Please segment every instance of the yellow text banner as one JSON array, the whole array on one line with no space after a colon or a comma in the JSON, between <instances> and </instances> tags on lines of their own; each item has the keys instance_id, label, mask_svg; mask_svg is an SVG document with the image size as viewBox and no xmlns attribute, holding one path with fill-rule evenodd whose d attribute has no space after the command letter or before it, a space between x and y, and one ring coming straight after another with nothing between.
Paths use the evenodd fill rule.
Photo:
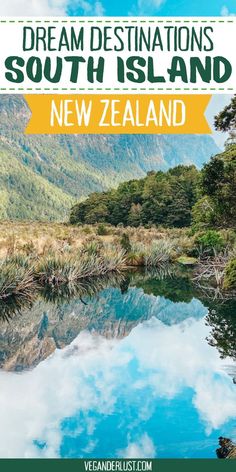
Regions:
<instances>
[{"instance_id":1,"label":"yellow text banner","mask_svg":"<svg viewBox=\"0 0 236 472\"><path fill-rule=\"evenodd\" d=\"M157 134L210 134L211 130L204 115L207 106L211 97L210 95L122 95L108 95L87 94L83 95L26 95L25 98L31 110L32 114L25 132L27 134Z\"/></svg>"}]
</instances>

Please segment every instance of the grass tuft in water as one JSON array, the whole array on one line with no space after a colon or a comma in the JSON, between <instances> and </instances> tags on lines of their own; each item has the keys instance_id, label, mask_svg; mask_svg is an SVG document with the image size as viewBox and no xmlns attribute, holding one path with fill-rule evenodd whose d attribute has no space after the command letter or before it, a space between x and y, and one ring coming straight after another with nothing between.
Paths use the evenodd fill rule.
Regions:
<instances>
[{"instance_id":1,"label":"grass tuft in water","mask_svg":"<svg viewBox=\"0 0 236 472\"><path fill-rule=\"evenodd\" d=\"M0 300L5 300L11 297L15 297L17 296L22 297L26 297L31 296L32 290L36 290L36 282L34 278L34 273L33 268L28 268L27 266L16 264L16 262L10 259L6 259L6 260L0 263Z\"/></svg>"},{"instance_id":2,"label":"grass tuft in water","mask_svg":"<svg viewBox=\"0 0 236 472\"><path fill-rule=\"evenodd\" d=\"M85 252L84 250L75 255L62 256L64 255L46 257L36 266L36 277L41 285L45 284L52 285L67 284L75 283L82 279L105 275L110 272L117 271L121 269L125 259L123 251L115 251L110 248L106 248L106 250L99 254L92 251Z\"/></svg>"}]
</instances>

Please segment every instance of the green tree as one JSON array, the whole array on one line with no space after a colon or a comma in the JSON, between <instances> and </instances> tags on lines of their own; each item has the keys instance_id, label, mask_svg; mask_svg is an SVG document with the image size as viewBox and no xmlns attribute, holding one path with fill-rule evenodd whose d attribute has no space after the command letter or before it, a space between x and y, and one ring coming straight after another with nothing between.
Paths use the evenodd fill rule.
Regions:
<instances>
[{"instance_id":1,"label":"green tree","mask_svg":"<svg viewBox=\"0 0 236 472\"><path fill-rule=\"evenodd\" d=\"M105 222L108 215L108 210L106 205L102 203L98 203L95 207L91 208L86 214L85 219L85 223L90 224L95 224L99 222Z\"/></svg>"},{"instance_id":2,"label":"green tree","mask_svg":"<svg viewBox=\"0 0 236 472\"><path fill-rule=\"evenodd\" d=\"M143 193L142 218L142 223L157 224L165 224L168 212L167 208L171 202L171 194L170 183L167 177L167 175L162 172L158 172L155 174L150 175L145 179L145 183Z\"/></svg>"},{"instance_id":3,"label":"green tree","mask_svg":"<svg viewBox=\"0 0 236 472\"><path fill-rule=\"evenodd\" d=\"M166 225L172 227L186 227L190 225L191 221L191 210L189 202L187 197L184 191L177 186L176 191L172 197L172 201L169 203L167 215L166 220Z\"/></svg>"},{"instance_id":4,"label":"green tree","mask_svg":"<svg viewBox=\"0 0 236 472\"><path fill-rule=\"evenodd\" d=\"M224 303L218 303L218 304L214 301L209 308L209 313L206 319L207 324L211 327L211 332L209 337L207 340L210 345L217 348L220 354L221 358L231 357L234 360L236 360L236 345L235 341L236 337L236 316L235 318L236 303L235 298L233 299L225 300Z\"/></svg>"},{"instance_id":5,"label":"green tree","mask_svg":"<svg viewBox=\"0 0 236 472\"><path fill-rule=\"evenodd\" d=\"M132 203L128 216L128 224L131 226L138 227L141 223L141 218L142 206L138 203L139 204Z\"/></svg>"},{"instance_id":6,"label":"green tree","mask_svg":"<svg viewBox=\"0 0 236 472\"><path fill-rule=\"evenodd\" d=\"M217 226L224 227L234 227L236 223L236 144L220 154L212 158L209 163L205 165L202 171L202 186L203 194L208 196L213 203L215 212L214 216Z\"/></svg>"},{"instance_id":7,"label":"green tree","mask_svg":"<svg viewBox=\"0 0 236 472\"><path fill-rule=\"evenodd\" d=\"M193 225L196 230L199 230L213 227L216 223L215 219L216 217L216 213L214 205L209 196L205 195L205 196L199 199L195 204L192 209L192 215Z\"/></svg>"},{"instance_id":8,"label":"green tree","mask_svg":"<svg viewBox=\"0 0 236 472\"><path fill-rule=\"evenodd\" d=\"M215 123L215 128L220 131L227 131L234 130L236 127L236 95L234 95L229 104L220 112L215 116L215 120L214 125Z\"/></svg>"}]
</instances>

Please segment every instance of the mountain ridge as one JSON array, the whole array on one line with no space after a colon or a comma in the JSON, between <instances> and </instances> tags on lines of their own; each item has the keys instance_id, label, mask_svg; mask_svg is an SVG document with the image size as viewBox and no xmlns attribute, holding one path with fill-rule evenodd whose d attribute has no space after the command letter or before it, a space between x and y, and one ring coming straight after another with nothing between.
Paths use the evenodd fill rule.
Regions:
<instances>
[{"instance_id":1,"label":"mountain ridge","mask_svg":"<svg viewBox=\"0 0 236 472\"><path fill-rule=\"evenodd\" d=\"M158 170L165 170L179 164L194 164L199 168L213 155L220 151L211 136L189 135L24 135L24 130L30 117L30 111L23 97L16 95L1 95L0 100L0 218L51 220L62 220L68 218L69 210L73 203L95 191L102 191L116 186L123 181L146 176L147 171Z\"/></svg>"},{"instance_id":2,"label":"mountain ridge","mask_svg":"<svg viewBox=\"0 0 236 472\"><path fill-rule=\"evenodd\" d=\"M86 330L96 336L101 336L105 338L118 340L128 336L132 330L141 324L155 318L167 326L183 323L191 314L191 319L198 319L204 316L206 310L200 301L194 298L188 303L175 303L175 311L173 315L173 302L162 296L155 296L144 293L143 289L130 288L124 295L119 288L112 287L102 290L94 298L86 300L86 305L79 299L75 299L58 306L40 299L36 301L30 309L23 309L20 316L16 316L9 322L2 322L0 337L0 368L7 371L22 371L35 367L55 351L71 344L82 331Z\"/></svg>"}]
</instances>

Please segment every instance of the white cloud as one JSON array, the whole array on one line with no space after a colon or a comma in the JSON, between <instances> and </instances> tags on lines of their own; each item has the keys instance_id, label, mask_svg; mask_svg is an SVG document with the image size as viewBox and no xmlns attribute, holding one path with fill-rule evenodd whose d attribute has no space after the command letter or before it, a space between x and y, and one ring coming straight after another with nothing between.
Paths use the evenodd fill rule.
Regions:
<instances>
[{"instance_id":1,"label":"white cloud","mask_svg":"<svg viewBox=\"0 0 236 472\"><path fill-rule=\"evenodd\" d=\"M68 0L9 0L1 0L0 7L0 15L11 16L57 16L66 15L66 11Z\"/></svg>"},{"instance_id":2,"label":"white cloud","mask_svg":"<svg viewBox=\"0 0 236 472\"><path fill-rule=\"evenodd\" d=\"M95 1L96 2L85 0L76 0L72 2L71 0L1 0L0 7L0 15L5 16L66 16L68 12L69 7L73 9L73 13L77 13L79 15L91 15L100 16L104 15L104 8L102 4L99 0Z\"/></svg>"},{"instance_id":3,"label":"white cloud","mask_svg":"<svg viewBox=\"0 0 236 472\"><path fill-rule=\"evenodd\" d=\"M118 457L127 458L154 458L156 454L156 449L152 440L147 433L144 433L137 441L133 442L129 442L126 448L121 450L118 450L117 453Z\"/></svg>"},{"instance_id":4,"label":"white cloud","mask_svg":"<svg viewBox=\"0 0 236 472\"><path fill-rule=\"evenodd\" d=\"M132 331L129 341L135 352L135 357L138 358L141 374L149 369L151 372L147 380L147 384L152 387L158 397L173 399L186 387L191 388L194 393L194 404L205 425L207 435L214 429L219 428L232 417L236 417L236 392L233 385L229 380L227 374L222 371L223 361L219 359L218 351L210 347L205 340L209 333L209 329L204 323L203 319L197 321L189 319L180 324L169 327L164 325L154 318L147 323L138 326L135 331L140 343L136 344ZM137 333L142 329L142 335Z\"/></svg>"},{"instance_id":5,"label":"white cloud","mask_svg":"<svg viewBox=\"0 0 236 472\"><path fill-rule=\"evenodd\" d=\"M141 15L139 16L151 15L155 14L159 9L161 5L166 1L164 0L137 0L137 2L133 7L131 13L130 11L130 15Z\"/></svg>"},{"instance_id":6,"label":"white cloud","mask_svg":"<svg viewBox=\"0 0 236 472\"><path fill-rule=\"evenodd\" d=\"M67 0L68 2L68 6L70 7L70 11L74 14L79 15L81 14L91 16L102 16L105 14L105 10L103 5L101 1L100 0L96 0L95 2L87 0L78 0L70 1L72 0Z\"/></svg>"},{"instance_id":7,"label":"white cloud","mask_svg":"<svg viewBox=\"0 0 236 472\"><path fill-rule=\"evenodd\" d=\"M96 1L94 5L94 11L96 16L104 16L105 12L105 11L104 7L100 1Z\"/></svg>"},{"instance_id":8,"label":"white cloud","mask_svg":"<svg viewBox=\"0 0 236 472\"><path fill-rule=\"evenodd\" d=\"M143 427L143 421L152 415L160 399L164 398L169 400L169 404L186 388L191 389L193 396L193 402L189 407L197 412L208 435L212 429L222 427L226 421L236 417L236 391L230 377L222 370L225 362L219 358L218 351L207 344L205 338L210 334L203 318L199 320L190 319L177 325L167 326L155 318L136 326L127 337L121 340L111 340L83 331L71 345L63 350L56 350L54 354L31 371L20 374L0 372L0 457L59 457L64 432L61 426L64 418L81 418L76 429L68 434L87 439L87 446L81 447L80 454L90 453L99 448L100 437L96 435L97 427L101 418L114 417L117 413L117 404L123 404L120 427L128 442L122 451L110 450L110 453L130 457L154 457L158 448L157 438L151 437ZM125 415L135 399L137 415L128 421ZM36 440L47 445L41 449L33 441ZM133 362L137 365L138 375L133 370Z\"/></svg>"},{"instance_id":9,"label":"white cloud","mask_svg":"<svg viewBox=\"0 0 236 472\"><path fill-rule=\"evenodd\" d=\"M235 16L235 13L230 13L228 8L225 4L223 7L222 5L221 14L223 16Z\"/></svg>"},{"instance_id":10,"label":"white cloud","mask_svg":"<svg viewBox=\"0 0 236 472\"><path fill-rule=\"evenodd\" d=\"M235 416L236 414L235 398L232 391L232 390L227 388L227 379L221 379L221 382L214 378L208 379L204 376L200 376L196 385L196 395L195 393L194 403L202 418L206 425L206 433L210 434L212 429L217 429L220 425L222 425L231 418L233 411ZM214 402L211 400L214 399Z\"/></svg>"}]
</instances>

